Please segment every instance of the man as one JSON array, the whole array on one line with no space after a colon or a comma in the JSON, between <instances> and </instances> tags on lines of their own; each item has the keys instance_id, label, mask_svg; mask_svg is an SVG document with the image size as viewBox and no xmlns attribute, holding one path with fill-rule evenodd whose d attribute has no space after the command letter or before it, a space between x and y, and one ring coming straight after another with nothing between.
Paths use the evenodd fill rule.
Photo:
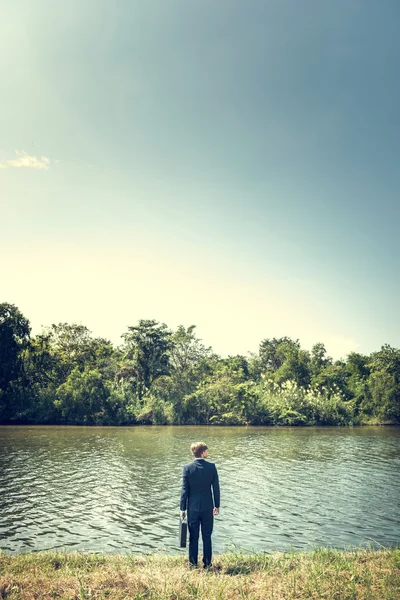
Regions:
<instances>
[{"instance_id":1,"label":"man","mask_svg":"<svg viewBox=\"0 0 400 600\"><path fill-rule=\"evenodd\" d=\"M211 566L212 554L212 545L211 538L214 516L219 514L220 502L220 490L217 470L214 463L206 462L208 446L202 442L192 443L190 450L194 456L193 462L185 465L183 471L182 491L180 505L181 517L184 518L187 508L188 516L189 542L189 562L191 566L198 566L198 546L200 523L203 543L203 565L205 569ZM214 493L212 498L211 487Z\"/></svg>"}]
</instances>

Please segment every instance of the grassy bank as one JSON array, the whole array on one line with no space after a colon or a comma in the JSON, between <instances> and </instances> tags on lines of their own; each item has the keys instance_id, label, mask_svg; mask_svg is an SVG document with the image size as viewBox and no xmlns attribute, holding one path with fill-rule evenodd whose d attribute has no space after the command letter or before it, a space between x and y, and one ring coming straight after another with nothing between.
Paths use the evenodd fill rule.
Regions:
<instances>
[{"instance_id":1,"label":"grassy bank","mask_svg":"<svg viewBox=\"0 0 400 600\"><path fill-rule=\"evenodd\" d=\"M376 551L364 550L343 553L335 550L322 549L307 553L249 554L231 553L215 556L213 569L207 572L202 569L189 570L185 557L157 556L140 557L125 555L100 555L77 553L37 553L12 556L0 553L0 598L9 600L16 599L126 599L200 600L237 599L301 599L305 598L397 600L400 596L400 549Z\"/></svg>"}]
</instances>

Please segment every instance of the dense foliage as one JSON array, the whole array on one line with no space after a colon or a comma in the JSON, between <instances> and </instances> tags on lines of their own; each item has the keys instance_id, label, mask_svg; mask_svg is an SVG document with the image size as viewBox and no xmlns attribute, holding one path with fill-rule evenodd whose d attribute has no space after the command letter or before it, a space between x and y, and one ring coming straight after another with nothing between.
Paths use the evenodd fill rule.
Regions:
<instances>
[{"instance_id":1,"label":"dense foliage","mask_svg":"<svg viewBox=\"0 0 400 600\"><path fill-rule=\"evenodd\" d=\"M0 423L37 423L97 425L160 424L253 425L340 425L374 423L400 423L400 350L387 345L368 356L353 352L344 360L332 361L322 343L315 344L310 353L301 348L299 341L286 337L262 340L258 354L221 358L202 344L195 334L195 326L179 326L175 332L154 320L141 320L121 336L123 341L118 348L105 339L92 337L90 331L83 325L60 323L44 329L39 335L32 337L29 322L15 305L4 303L0 305Z\"/></svg>"}]
</instances>

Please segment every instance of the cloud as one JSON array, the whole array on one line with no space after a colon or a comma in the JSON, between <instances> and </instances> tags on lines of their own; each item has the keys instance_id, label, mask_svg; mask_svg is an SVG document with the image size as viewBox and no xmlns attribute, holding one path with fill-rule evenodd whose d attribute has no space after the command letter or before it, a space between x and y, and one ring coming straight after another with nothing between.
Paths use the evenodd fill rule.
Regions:
<instances>
[{"instance_id":1,"label":"cloud","mask_svg":"<svg viewBox=\"0 0 400 600\"><path fill-rule=\"evenodd\" d=\"M32 168L42 170L46 170L49 168L50 160L49 158L43 156L39 158L35 156L29 156L26 152L22 151L23 152L16 151L16 158L7 160L0 164L0 169L11 168L22 168L20 167Z\"/></svg>"}]
</instances>

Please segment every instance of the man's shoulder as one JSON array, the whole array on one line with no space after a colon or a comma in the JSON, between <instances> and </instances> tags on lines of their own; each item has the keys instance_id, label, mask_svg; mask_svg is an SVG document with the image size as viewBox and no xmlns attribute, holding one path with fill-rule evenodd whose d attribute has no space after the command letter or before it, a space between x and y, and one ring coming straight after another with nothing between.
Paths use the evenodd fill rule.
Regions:
<instances>
[{"instance_id":1,"label":"man's shoulder","mask_svg":"<svg viewBox=\"0 0 400 600\"><path fill-rule=\"evenodd\" d=\"M183 469L186 470L193 466L195 461L191 461L191 462L184 464Z\"/></svg>"},{"instance_id":2,"label":"man's shoulder","mask_svg":"<svg viewBox=\"0 0 400 600\"><path fill-rule=\"evenodd\" d=\"M192 468L196 465L196 460L194 460L184 465L183 468L185 470ZM216 468L216 466L214 462L204 460L203 463L209 467L207 468Z\"/></svg>"}]
</instances>

